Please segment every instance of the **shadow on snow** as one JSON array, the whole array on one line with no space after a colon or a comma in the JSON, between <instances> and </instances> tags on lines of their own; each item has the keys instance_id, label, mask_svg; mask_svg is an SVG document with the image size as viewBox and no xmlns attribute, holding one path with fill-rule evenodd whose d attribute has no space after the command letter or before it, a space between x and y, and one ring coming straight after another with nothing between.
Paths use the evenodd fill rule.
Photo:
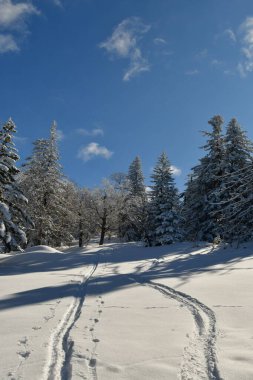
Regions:
<instances>
[{"instance_id":1,"label":"shadow on snow","mask_svg":"<svg viewBox=\"0 0 253 380\"><path fill-rule=\"evenodd\" d=\"M99 264L111 266L111 273L107 275L94 275L87 285L87 294L92 295L104 294L139 285L135 283L125 274L118 273L118 264L132 262L133 270L129 275L138 275L140 279L151 280L170 278L174 277L179 278L185 283L191 276L205 273L220 272L222 276L225 272L234 270L234 264L253 256L252 244L247 244L245 248L236 249L227 247L226 249L222 248L211 249L211 247L195 247L190 243L180 243L169 246L150 248L145 248L133 243L107 244L99 254ZM14 256L0 263L0 276L15 276L30 273L52 272L68 270L93 264L97 261L99 249L92 251L73 248L61 253L27 253ZM0 310L36 304L62 298L79 295L80 286L74 282L58 286L48 286L27 291L16 293L0 301ZM142 272L146 260L150 260L148 270ZM253 269L252 267L242 269Z\"/></svg>"}]
</instances>

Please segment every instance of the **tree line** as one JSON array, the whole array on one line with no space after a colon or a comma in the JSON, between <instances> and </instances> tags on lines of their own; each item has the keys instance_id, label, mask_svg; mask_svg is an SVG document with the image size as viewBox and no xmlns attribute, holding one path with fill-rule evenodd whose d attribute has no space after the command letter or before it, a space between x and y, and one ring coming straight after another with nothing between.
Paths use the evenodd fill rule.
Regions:
<instances>
[{"instance_id":1,"label":"tree line","mask_svg":"<svg viewBox=\"0 0 253 380\"><path fill-rule=\"evenodd\" d=\"M159 156L151 176L152 185L148 188L145 184L140 157L136 157L130 165L127 173L120 172L112 174L108 179L104 180L102 186L96 189L80 188L66 177L59 162L59 154L57 144L57 123L52 124L49 137L34 141L32 153L20 170L16 165L19 157L13 141L16 131L15 123L10 118L0 130L0 250L7 252L14 250L23 250L26 246L43 245L58 246L67 245L77 239L80 247L88 243L91 238L99 236L99 244L103 245L105 237L116 236L123 241L142 241L148 246L164 245L184 240L218 242L246 241L252 239L253 213L253 145L235 118L231 120L224 131L224 122L222 116L216 115L208 122L212 130L203 132L206 142L202 149L203 156L189 174L184 193L180 194L176 187L171 164L165 152Z\"/></svg>"}]
</instances>

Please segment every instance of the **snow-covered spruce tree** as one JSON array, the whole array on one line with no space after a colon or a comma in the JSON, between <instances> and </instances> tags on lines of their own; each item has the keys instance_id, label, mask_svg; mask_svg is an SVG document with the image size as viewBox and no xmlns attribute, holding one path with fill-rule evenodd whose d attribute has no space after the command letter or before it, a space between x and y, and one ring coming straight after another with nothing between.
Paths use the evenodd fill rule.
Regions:
<instances>
[{"instance_id":1,"label":"snow-covered spruce tree","mask_svg":"<svg viewBox=\"0 0 253 380\"><path fill-rule=\"evenodd\" d=\"M200 160L200 164L193 168L193 173L186 189L184 207L183 211L185 222L186 238L193 238L194 235L197 240L204 240L212 242L216 239L222 237L223 233L222 198L222 194L221 190L224 173L224 157L225 155L224 140L222 133L223 120L221 116L217 115L207 122L212 126L212 132L202 132L208 139L203 149L208 153ZM192 229L192 223L196 226Z\"/></svg>"},{"instance_id":2,"label":"snow-covered spruce tree","mask_svg":"<svg viewBox=\"0 0 253 380\"><path fill-rule=\"evenodd\" d=\"M139 156L137 156L130 165L129 168L128 172L129 188L129 192L131 196L136 197L136 196L141 197L145 197L146 194L144 180L144 176L142 171L142 167L141 160Z\"/></svg>"},{"instance_id":3,"label":"snow-covered spruce tree","mask_svg":"<svg viewBox=\"0 0 253 380\"><path fill-rule=\"evenodd\" d=\"M192 173L188 176L188 180L186 184L186 189L184 193L183 203L182 210L182 228L184 235L184 239L192 241L199 241L202 233L201 226L201 220L203 217L203 212L205 205L205 199L199 190L200 186L195 168L193 168Z\"/></svg>"},{"instance_id":4,"label":"snow-covered spruce tree","mask_svg":"<svg viewBox=\"0 0 253 380\"><path fill-rule=\"evenodd\" d=\"M182 239L182 235L180 229L180 212L178 192L175 185L170 163L167 157L166 153L162 153L158 160L156 165L153 171L152 178L153 185L151 187L151 212L154 228L153 236L154 238L153 245L164 245L173 243Z\"/></svg>"},{"instance_id":5,"label":"snow-covered spruce tree","mask_svg":"<svg viewBox=\"0 0 253 380\"><path fill-rule=\"evenodd\" d=\"M225 137L225 162L223 184L222 188L223 200L222 204L224 221L224 230L225 239L231 242L234 240L246 240L252 237L252 228L253 224L251 207L252 199L252 186L251 184L253 180L252 169L253 160L252 158L253 146L251 141L247 138L246 134L241 128L239 124L235 118L233 118L228 125Z\"/></svg>"},{"instance_id":6,"label":"snow-covered spruce tree","mask_svg":"<svg viewBox=\"0 0 253 380\"><path fill-rule=\"evenodd\" d=\"M148 204L148 199L144 182L144 179L140 157L137 156L131 164L129 168L127 179L128 179L128 187L127 210L127 218L125 222L125 238L130 241L131 240L135 241L144 240L148 237L148 223L149 219Z\"/></svg>"},{"instance_id":7,"label":"snow-covered spruce tree","mask_svg":"<svg viewBox=\"0 0 253 380\"><path fill-rule=\"evenodd\" d=\"M68 231L67 226L63 229L64 224L62 219L67 217L68 214L66 204L64 204L64 182L59 161L59 156L57 146L57 136L56 123L54 122L51 127L49 139L39 139L34 142L34 147L32 156L27 161L25 165L25 170L22 176L21 184L27 195L29 201L28 208L35 224L35 229L29 235L29 243L32 245L39 245L44 244L56 246L68 240Z\"/></svg>"},{"instance_id":8,"label":"snow-covered spruce tree","mask_svg":"<svg viewBox=\"0 0 253 380\"><path fill-rule=\"evenodd\" d=\"M15 165L19 158L13 142L13 136L16 132L16 126L10 118L0 132L0 241L6 253L12 250L21 250L25 247L27 242L25 230L33 225L32 224L31 220L24 211L24 206L27 202L27 199L20 189L17 183L17 177L19 170Z\"/></svg>"}]
</instances>

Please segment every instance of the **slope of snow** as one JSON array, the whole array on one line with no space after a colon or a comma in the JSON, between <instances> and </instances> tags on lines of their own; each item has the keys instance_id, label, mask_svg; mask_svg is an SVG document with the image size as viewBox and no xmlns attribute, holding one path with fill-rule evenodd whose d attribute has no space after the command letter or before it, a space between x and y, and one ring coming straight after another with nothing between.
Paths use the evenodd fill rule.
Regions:
<instances>
[{"instance_id":1,"label":"slope of snow","mask_svg":"<svg viewBox=\"0 0 253 380\"><path fill-rule=\"evenodd\" d=\"M34 253L36 252L41 253L62 253L54 248L48 246L42 245L38 245L40 246L35 246L27 248L25 251L27 253L31 252Z\"/></svg>"},{"instance_id":2,"label":"slope of snow","mask_svg":"<svg viewBox=\"0 0 253 380\"><path fill-rule=\"evenodd\" d=\"M98 379L108 380L173 379L193 380L210 379L249 380L253 378L253 363L252 359L253 345L253 276L253 245L249 244L239 249L229 247L216 249L211 246L194 247L188 242L165 247L146 248L130 243L124 244L114 243L106 245L102 250L94 246L86 249L72 248L60 254L46 247L38 247L26 253L9 257L0 262L0 331L1 335L0 358L0 379L48 380L85 379L93 380Z\"/></svg>"}]
</instances>

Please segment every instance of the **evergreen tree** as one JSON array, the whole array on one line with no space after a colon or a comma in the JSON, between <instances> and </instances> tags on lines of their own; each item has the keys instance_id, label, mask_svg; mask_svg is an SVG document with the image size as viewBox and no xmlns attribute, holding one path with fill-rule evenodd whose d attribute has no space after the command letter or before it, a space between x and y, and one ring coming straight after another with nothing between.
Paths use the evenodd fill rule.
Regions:
<instances>
[{"instance_id":1,"label":"evergreen tree","mask_svg":"<svg viewBox=\"0 0 253 380\"><path fill-rule=\"evenodd\" d=\"M223 120L221 116L217 115L207 122L212 126L212 132L202 132L208 137L207 142L203 148L208 153L200 160L200 164L193 168L193 171L185 193L186 197L184 204L184 213L186 228L188 232L187 238L197 237L198 240L206 240L211 242L223 235L222 214L222 194L221 190L224 173L224 158L225 154L224 143L224 139L222 133L222 128ZM195 219L195 227L192 229L193 215Z\"/></svg>"},{"instance_id":2,"label":"evergreen tree","mask_svg":"<svg viewBox=\"0 0 253 380\"><path fill-rule=\"evenodd\" d=\"M144 176L142 170L141 160L139 156L137 156L130 165L128 173L129 189L130 196L137 197L145 197L146 195L145 187L144 182Z\"/></svg>"},{"instance_id":3,"label":"evergreen tree","mask_svg":"<svg viewBox=\"0 0 253 380\"><path fill-rule=\"evenodd\" d=\"M142 167L140 157L137 156L131 164L130 164L127 178L128 180L128 188L127 209L127 213L124 225L125 233L125 238L128 240L132 240L137 241L142 240L146 240L147 235L148 231L148 200L145 186L144 181L144 176L142 171Z\"/></svg>"},{"instance_id":4,"label":"evergreen tree","mask_svg":"<svg viewBox=\"0 0 253 380\"><path fill-rule=\"evenodd\" d=\"M205 203L205 199L199 190L200 186L197 175L196 168L192 168L192 173L188 176L189 178L186 184L186 189L183 195L184 195L182 211L182 227L184 234L185 239L192 241L197 241L201 239L201 232L202 234L201 225L201 217L203 214Z\"/></svg>"},{"instance_id":5,"label":"evergreen tree","mask_svg":"<svg viewBox=\"0 0 253 380\"><path fill-rule=\"evenodd\" d=\"M222 201L225 229L224 233L226 240L230 241L242 239L243 240L250 238L252 235L251 231L252 221L251 201L252 187L251 183L253 179L252 173L252 158L253 146L251 141L247 138L246 134L241 128L239 124L235 118L233 118L228 125L225 137L225 145L226 149L225 156L225 172L222 191L223 195L223 203Z\"/></svg>"},{"instance_id":6,"label":"evergreen tree","mask_svg":"<svg viewBox=\"0 0 253 380\"><path fill-rule=\"evenodd\" d=\"M28 201L20 189L17 183L17 177L19 170L15 165L19 158L13 142L13 136L16 132L16 126L10 118L9 121L5 124L0 132L0 240L2 243L6 252L13 250L22 250L26 245L27 241L25 232L26 228L31 227L32 223L30 219L24 211L24 205Z\"/></svg>"},{"instance_id":7,"label":"evergreen tree","mask_svg":"<svg viewBox=\"0 0 253 380\"><path fill-rule=\"evenodd\" d=\"M153 237L155 245L164 245L173 243L177 241L181 240L182 236L179 225L180 225L180 212L178 191L175 186L174 180L170 163L165 153L162 153L154 169L152 176L153 184L151 194L151 212L154 228Z\"/></svg>"},{"instance_id":8,"label":"evergreen tree","mask_svg":"<svg viewBox=\"0 0 253 380\"><path fill-rule=\"evenodd\" d=\"M56 123L54 122L51 127L49 139L40 139L34 142L34 147L32 156L27 161L21 182L22 186L25 190L29 200L29 210L33 218L36 227L29 236L30 244L35 245L45 244L55 246L59 245L68 240L68 230L63 230L63 226L66 222L63 223L63 218L67 218L68 214L66 206L64 203L64 189L65 183L59 162L59 156L57 146L57 140Z\"/></svg>"}]
</instances>

